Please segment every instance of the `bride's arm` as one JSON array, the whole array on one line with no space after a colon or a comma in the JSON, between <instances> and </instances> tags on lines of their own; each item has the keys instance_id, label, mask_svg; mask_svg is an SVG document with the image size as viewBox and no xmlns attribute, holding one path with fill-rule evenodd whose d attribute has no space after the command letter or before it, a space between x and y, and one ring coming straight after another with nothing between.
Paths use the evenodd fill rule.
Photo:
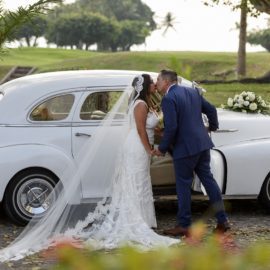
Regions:
<instances>
[{"instance_id":1,"label":"bride's arm","mask_svg":"<svg viewBox=\"0 0 270 270\"><path fill-rule=\"evenodd\" d=\"M152 154L152 151L151 146L149 142L148 136L146 130L146 122L148 111L147 105L143 102L139 102L134 109L134 114L137 130L140 137L142 143L144 147L148 154Z\"/></svg>"}]
</instances>

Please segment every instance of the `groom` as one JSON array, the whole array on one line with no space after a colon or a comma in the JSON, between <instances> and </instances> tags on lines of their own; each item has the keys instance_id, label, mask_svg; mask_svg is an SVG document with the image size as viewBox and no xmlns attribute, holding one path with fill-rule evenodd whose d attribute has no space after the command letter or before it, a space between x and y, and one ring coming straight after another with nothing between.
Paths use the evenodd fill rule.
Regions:
<instances>
[{"instance_id":1,"label":"groom","mask_svg":"<svg viewBox=\"0 0 270 270\"><path fill-rule=\"evenodd\" d=\"M176 179L176 186L178 201L177 226L171 229L165 230L163 234L177 236L189 236L189 228L191 225L191 187L193 179L193 172L196 173L206 190L215 213L217 220L217 225L214 231L222 233L230 229L223 203L220 190L210 170L210 149L214 146L203 123L202 117L202 113L207 115L209 122L209 131L215 131L218 127L217 111L214 106L205 100L196 88L178 85L178 77L176 72L169 70L161 70L157 79L157 88L164 96L162 100L161 105L164 117L164 134L159 146L155 153L157 155L163 155L172 148L172 152Z\"/></svg>"}]
</instances>

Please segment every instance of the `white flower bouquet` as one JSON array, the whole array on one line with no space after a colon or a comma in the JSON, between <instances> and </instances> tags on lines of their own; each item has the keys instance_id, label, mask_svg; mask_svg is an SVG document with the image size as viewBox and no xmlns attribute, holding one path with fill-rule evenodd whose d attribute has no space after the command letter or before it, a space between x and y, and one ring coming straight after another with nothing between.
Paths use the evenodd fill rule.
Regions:
<instances>
[{"instance_id":1,"label":"white flower bouquet","mask_svg":"<svg viewBox=\"0 0 270 270\"><path fill-rule=\"evenodd\" d=\"M227 103L226 105L222 105L222 108L245 113L255 113L270 114L270 104L262 99L262 97L257 95L253 92L245 91L241 92L243 93L237 94L232 98L228 98Z\"/></svg>"}]
</instances>

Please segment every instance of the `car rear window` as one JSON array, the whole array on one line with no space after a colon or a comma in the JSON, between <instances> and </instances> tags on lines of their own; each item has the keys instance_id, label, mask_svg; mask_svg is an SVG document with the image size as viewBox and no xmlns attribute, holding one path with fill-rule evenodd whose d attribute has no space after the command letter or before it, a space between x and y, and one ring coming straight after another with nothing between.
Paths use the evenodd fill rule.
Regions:
<instances>
[{"instance_id":1,"label":"car rear window","mask_svg":"<svg viewBox=\"0 0 270 270\"><path fill-rule=\"evenodd\" d=\"M34 121L57 121L62 120L68 117L69 114L75 99L74 95L70 94L64 94L66 95L57 96L47 100L36 107L33 110L30 115L30 119Z\"/></svg>"}]
</instances>

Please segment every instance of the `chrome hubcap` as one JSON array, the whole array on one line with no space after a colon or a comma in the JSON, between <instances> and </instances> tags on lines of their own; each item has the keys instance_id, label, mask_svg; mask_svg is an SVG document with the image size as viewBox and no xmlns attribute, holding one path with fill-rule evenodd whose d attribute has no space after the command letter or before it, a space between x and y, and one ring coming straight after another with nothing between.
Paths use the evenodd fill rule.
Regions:
<instances>
[{"instance_id":1,"label":"chrome hubcap","mask_svg":"<svg viewBox=\"0 0 270 270\"><path fill-rule=\"evenodd\" d=\"M17 201L19 209L23 213L28 216L40 215L47 211L50 207L56 200L56 195L54 191L54 187L50 181L37 177L25 181L18 190L17 195Z\"/></svg>"}]
</instances>

